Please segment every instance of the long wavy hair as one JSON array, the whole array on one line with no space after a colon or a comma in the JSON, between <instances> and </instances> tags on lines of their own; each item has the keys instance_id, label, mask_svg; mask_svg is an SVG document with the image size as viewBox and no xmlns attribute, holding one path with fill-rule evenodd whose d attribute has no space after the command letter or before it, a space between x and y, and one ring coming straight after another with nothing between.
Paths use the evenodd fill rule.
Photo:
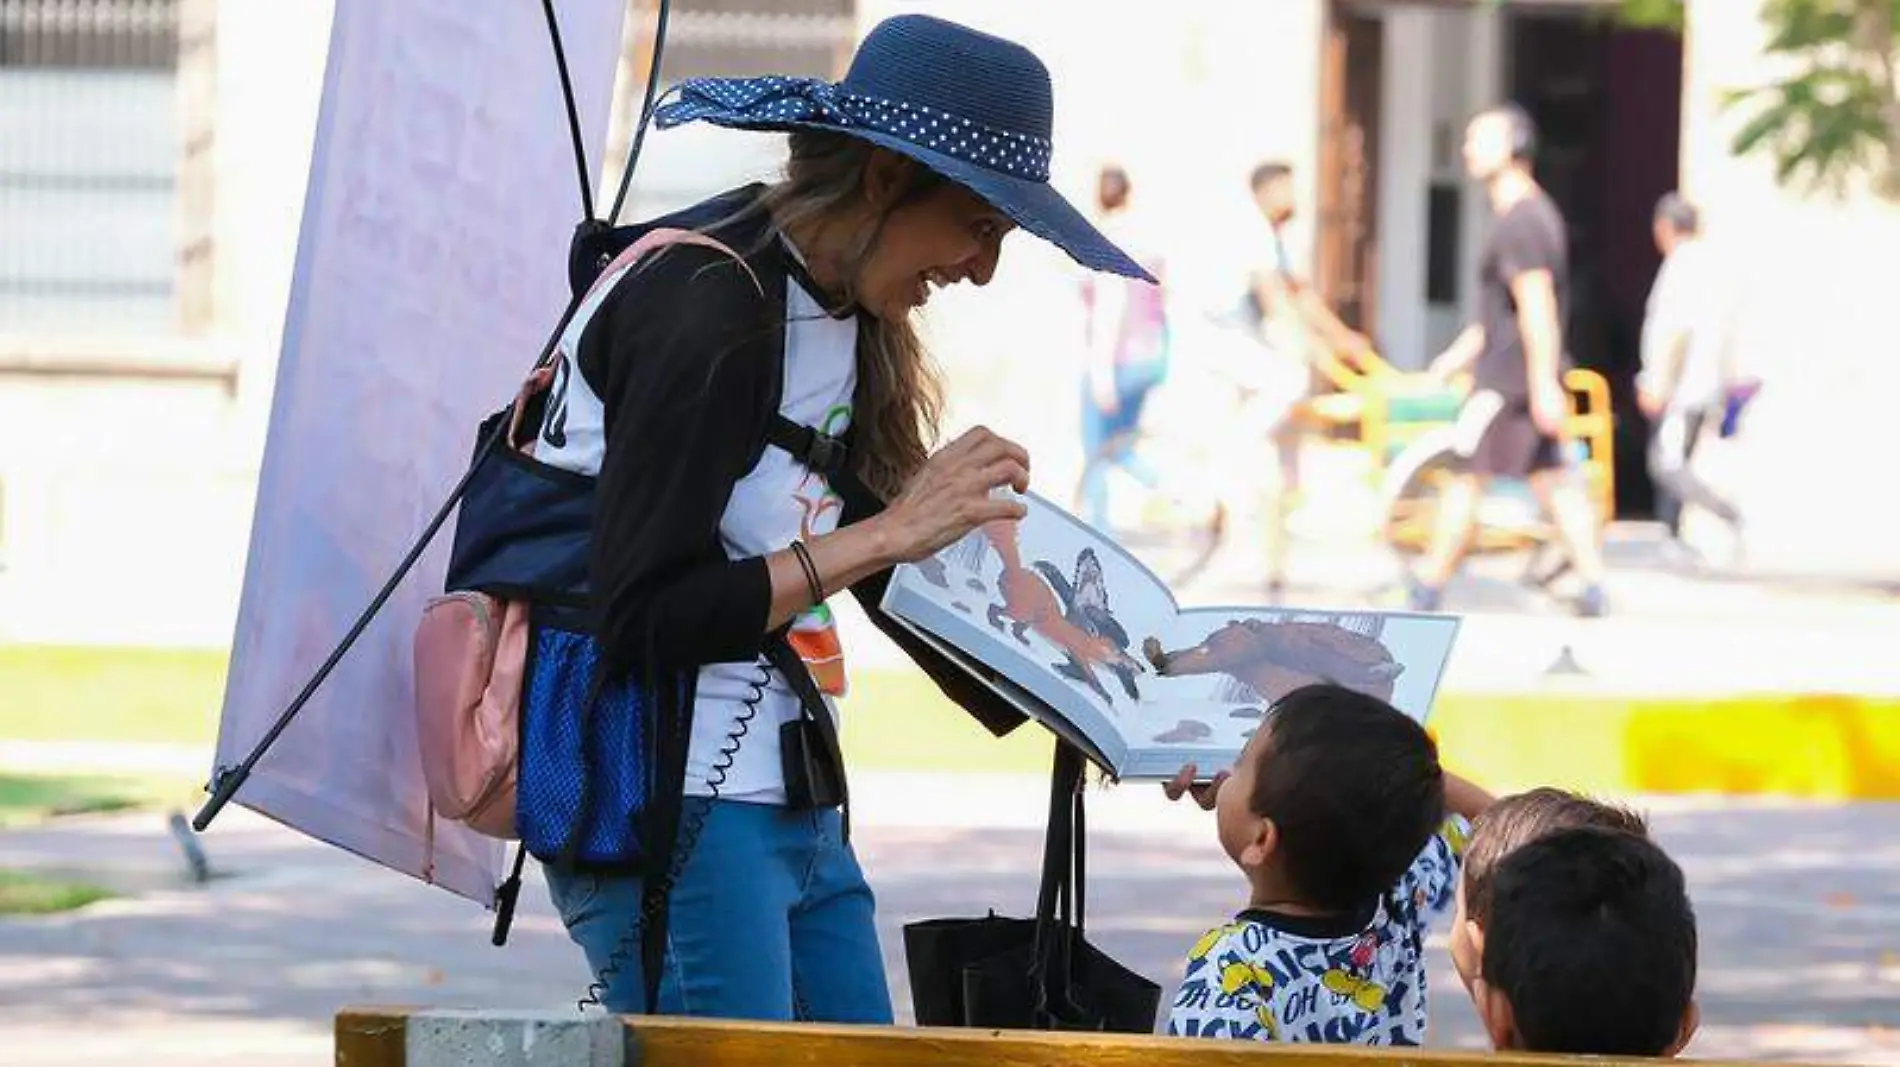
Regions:
<instances>
[{"instance_id":1,"label":"long wavy hair","mask_svg":"<svg viewBox=\"0 0 1900 1067\"><path fill-rule=\"evenodd\" d=\"M835 308L855 308L857 380L853 405L852 469L871 491L889 502L924 464L940 430L944 396L939 373L909 317L883 319L862 309L852 285L876 246L891 212L931 194L948 180L921 164L905 159L905 175L898 196L875 217L867 217L863 200L866 174L877 148L861 139L827 131L796 131L789 136L789 155L784 179L768 187L757 207L770 213L779 232L798 229L817 234L838 233L850 240L838 262L844 290L817 295Z\"/></svg>"}]
</instances>

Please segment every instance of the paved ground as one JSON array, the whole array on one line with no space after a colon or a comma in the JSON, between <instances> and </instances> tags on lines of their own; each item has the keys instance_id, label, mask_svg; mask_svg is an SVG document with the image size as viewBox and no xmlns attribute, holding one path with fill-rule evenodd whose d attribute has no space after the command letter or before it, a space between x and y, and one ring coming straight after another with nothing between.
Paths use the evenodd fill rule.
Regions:
<instances>
[{"instance_id":1,"label":"paved ground","mask_svg":"<svg viewBox=\"0 0 1900 1067\"><path fill-rule=\"evenodd\" d=\"M349 1002L558 1009L573 1002L588 976L535 884L507 949L490 948L484 912L232 808L203 840L219 877L203 888L186 884L183 857L159 816L90 820L0 836L0 866L74 871L135 893L67 917L0 921L0 1059L9 1067L66 1067L135 1058L143 1065L315 1065L329 1062L328 1019ZM1701 923L1704 1026L1695 1055L1900 1065L1900 805L1830 806L1658 799L1651 804L1658 833L1688 869ZM1490 561L1454 588L1450 608L1470 613L1446 683L1459 689L1535 687L1566 647L1590 674L1563 685L1724 693L1753 688L1900 692L1889 658L1900 615L1893 582L1805 573L1691 581L1659 570L1640 530L1617 538L1614 617L1584 622L1513 583L1514 562ZM900 1009L907 1009L899 928L917 918L1030 908L1044 783L1033 779L861 774L854 779L860 849L881 899L885 946ZM1102 794L1091 813L1091 930L1101 947L1167 986L1188 943L1239 903L1237 878L1219 855L1203 813L1163 803L1151 788L1127 787ZM1378 603L1393 573L1389 559L1317 536L1294 558L1295 601L1318 604ZM210 757L198 749L0 744L0 767L203 773ZM1439 947L1435 952L1434 1044L1476 1045L1476 1027ZM1237 547L1182 597L1198 603L1241 603L1258 597L1253 559ZM874 661L890 652L854 625L854 656Z\"/></svg>"},{"instance_id":2,"label":"paved ground","mask_svg":"<svg viewBox=\"0 0 1900 1067\"><path fill-rule=\"evenodd\" d=\"M340 1005L365 1002L559 1009L573 1001L587 977L536 884L523 893L526 906L507 949L488 946L486 914L464 902L350 858L235 809L204 838L219 877L206 887L185 885L181 855L157 816L93 820L0 837L0 866L77 869L145 892L56 919L0 921L0 1044L8 1067L67 1067L133 1058L145 1065L308 1067L328 1062L327 1022ZM1656 828L1689 872L1702 926L1704 1027L1696 1055L1900 1064L1900 806L1721 805L1656 802ZM861 853L881 898L884 943L900 1006L907 1003L899 928L913 918L1028 909L1040 836L1032 825L1042 785L1036 780L866 776L858 784ZM1216 852L1204 814L1160 801L1149 789L1122 788L1098 795L1092 820L1090 927L1099 945L1165 986L1199 929L1237 906L1238 879ZM1473 1046L1479 1037L1439 946L1435 949L1434 1044Z\"/></svg>"}]
</instances>

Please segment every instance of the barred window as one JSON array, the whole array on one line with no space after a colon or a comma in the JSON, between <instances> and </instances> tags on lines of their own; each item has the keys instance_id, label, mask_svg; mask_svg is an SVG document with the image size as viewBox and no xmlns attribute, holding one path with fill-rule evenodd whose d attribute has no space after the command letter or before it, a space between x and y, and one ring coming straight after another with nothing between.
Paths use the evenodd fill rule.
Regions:
<instances>
[{"instance_id":1,"label":"barred window","mask_svg":"<svg viewBox=\"0 0 1900 1067\"><path fill-rule=\"evenodd\" d=\"M46 333L164 332L176 324L178 249L177 187L180 156L177 97L179 0L0 0L0 234L0 330Z\"/></svg>"},{"instance_id":2,"label":"barred window","mask_svg":"<svg viewBox=\"0 0 1900 1067\"><path fill-rule=\"evenodd\" d=\"M178 0L0 0L0 68L59 68L97 70L174 70L178 53Z\"/></svg>"}]
</instances>

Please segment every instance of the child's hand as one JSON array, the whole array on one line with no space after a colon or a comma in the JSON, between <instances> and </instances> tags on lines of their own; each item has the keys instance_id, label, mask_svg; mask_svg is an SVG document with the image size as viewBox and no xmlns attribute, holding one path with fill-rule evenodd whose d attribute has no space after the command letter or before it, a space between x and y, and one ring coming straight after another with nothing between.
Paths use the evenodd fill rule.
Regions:
<instances>
[{"instance_id":1,"label":"child's hand","mask_svg":"<svg viewBox=\"0 0 1900 1067\"><path fill-rule=\"evenodd\" d=\"M1164 792L1170 801L1177 801L1184 795L1192 794L1194 800L1204 810L1214 810L1219 789L1230 775L1230 771L1220 771L1210 783L1195 784L1197 768L1191 764L1182 769L1173 780L1163 783Z\"/></svg>"}]
</instances>

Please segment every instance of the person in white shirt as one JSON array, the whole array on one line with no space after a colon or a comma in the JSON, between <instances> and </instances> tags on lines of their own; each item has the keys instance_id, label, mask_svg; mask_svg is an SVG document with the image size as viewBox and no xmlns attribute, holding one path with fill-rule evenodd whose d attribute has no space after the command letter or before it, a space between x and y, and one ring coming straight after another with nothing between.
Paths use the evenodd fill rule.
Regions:
<instances>
[{"instance_id":1,"label":"person in white shirt","mask_svg":"<svg viewBox=\"0 0 1900 1067\"><path fill-rule=\"evenodd\" d=\"M1638 396L1639 408L1655 425L1649 456L1650 473L1662 495L1657 514L1679 544L1685 507L1700 507L1718 518L1739 537L1743 518L1738 508L1693 473L1690 460L1710 419L1720 420L1729 378L1729 322L1733 291L1700 238L1699 213L1691 203L1672 191L1658 202L1653 219L1653 235L1664 260L1649 295L1643 331Z\"/></svg>"},{"instance_id":2,"label":"person in white shirt","mask_svg":"<svg viewBox=\"0 0 1900 1067\"><path fill-rule=\"evenodd\" d=\"M1256 263L1248 278L1247 307L1262 340L1279 356L1293 358L1306 365L1302 402L1326 390L1329 383L1318 367L1322 352L1329 352L1353 366L1361 366L1361 357L1374 353L1369 337L1345 324L1312 283L1307 265L1288 239L1288 227L1299 211L1291 165L1273 160L1256 166L1249 181L1253 197L1267 228L1270 245L1266 258ZM1281 472L1278 493L1268 517L1268 596L1277 603L1285 593L1287 561L1290 546L1289 519L1300 501L1302 478L1301 449L1305 431L1300 419L1291 413L1275 425L1271 438Z\"/></svg>"}]
</instances>

